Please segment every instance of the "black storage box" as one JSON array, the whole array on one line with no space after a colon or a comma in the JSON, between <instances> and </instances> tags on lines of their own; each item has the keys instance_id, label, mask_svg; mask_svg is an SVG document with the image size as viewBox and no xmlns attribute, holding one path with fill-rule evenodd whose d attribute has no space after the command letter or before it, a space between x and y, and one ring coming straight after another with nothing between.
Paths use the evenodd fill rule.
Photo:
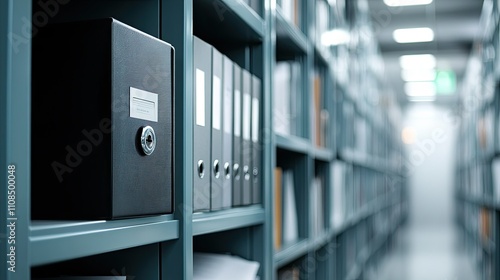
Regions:
<instances>
[{"instance_id":1,"label":"black storage box","mask_svg":"<svg viewBox=\"0 0 500 280\"><path fill-rule=\"evenodd\" d=\"M31 211L32 219L114 219L138 216L171 213L173 202L173 142L174 50L171 45L126 25L113 18L83 22L56 24L42 29L33 37L32 54L32 92Z\"/></svg>"}]
</instances>

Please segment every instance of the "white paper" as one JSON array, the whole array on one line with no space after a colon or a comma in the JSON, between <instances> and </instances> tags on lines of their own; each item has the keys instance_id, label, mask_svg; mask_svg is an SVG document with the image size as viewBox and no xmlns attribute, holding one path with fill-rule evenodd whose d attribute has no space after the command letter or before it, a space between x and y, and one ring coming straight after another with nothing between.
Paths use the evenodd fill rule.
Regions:
<instances>
[{"instance_id":1,"label":"white paper","mask_svg":"<svg viewBox=\"0 0 500 280\"><path fill-rule=\"evenodd\" d=\"M158 94L153 93L135 88L130 87L129 95L130 101L130 117L149 121L158 122Z\"/></svg>"},{"instance_id":2,"label":"white paper","mask_svg":"<svg viewBox=\"0 0 500 280\"><path fill-rule=\"evenodd\" d=\"M218 76L213 76L213 82L212 109L212 124L213 128L217 130L221 130L221 80Z\"/></svg>"},{"instance_id":3,"label":"white paper","mask_svg":"<svg viewBox=\"0 0 500 280\"><path fill-rule=\"evenodd\" d=\"M205 74L202 70L198 69L196 69L196 74L195 81L196 79L195 88L195 100L196 98L195 104L196 124L200 126L205 126Z\"/></svg>"},{"instance_id":4,"label":"white paper","mask_svg":"<svg viewBox=\"0 0 500 280\"><path fill-rule=\"evenodd\" d=\"M260 265L258 262L246 260L242 258L235 256L219 254L201 253L194 253L193 258L193 280L232 280L236 279L241 280L256 280L258 270Z\"/></svg>"}]
</instances>

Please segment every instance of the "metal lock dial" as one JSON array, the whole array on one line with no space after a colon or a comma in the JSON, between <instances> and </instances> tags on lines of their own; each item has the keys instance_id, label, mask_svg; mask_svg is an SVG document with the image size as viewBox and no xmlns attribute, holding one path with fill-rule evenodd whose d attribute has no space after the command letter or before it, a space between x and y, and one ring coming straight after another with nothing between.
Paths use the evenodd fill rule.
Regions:
<instances>
[{"instance_id":1,"label":"metal lock dial","mask_svg":"<svg viewBox=\"0 0 500 280\"><path fill-rule=\"evenodd\" d=\"M142 149L145 155L151 155L154 151L156 146L157 138L156 140L156 135L154 129L150 126L146 126L142 127L141 132L140 141Z\"/></svg>"}]
</instances>

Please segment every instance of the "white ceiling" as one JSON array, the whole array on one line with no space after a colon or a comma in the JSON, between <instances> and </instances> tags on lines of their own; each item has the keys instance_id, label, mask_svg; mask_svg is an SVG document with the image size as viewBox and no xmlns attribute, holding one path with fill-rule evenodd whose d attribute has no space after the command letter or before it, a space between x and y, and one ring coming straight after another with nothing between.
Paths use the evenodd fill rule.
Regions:
<instances>
[{"instance_id":1,"label":"white ceiling","mask_svg":"<svg viewBox=\"0 0 500 280\"><path fill-rule=\"evenodd\" d=\"M397 7L389 7L383 3L383 0L368 0L375 31L386 65L386 75L389 79L389 84L398 94L399 101L404 105L407 101L403 88L403 82L401 78L398 57L404 54L415 54L430 53L435 55L437 59L437 69L454 70L457 75L457 82L460 83L473 42L480 32L479 23L483 0L434 0L432 4L421 6ZM413 28L416 27L429 27L434 30L435 38L434 42L424 43L397 44L392 37L392 32L399 28ZM438 97L438 101L451 102L454 98Z\"/></svg>"}]
</instances>

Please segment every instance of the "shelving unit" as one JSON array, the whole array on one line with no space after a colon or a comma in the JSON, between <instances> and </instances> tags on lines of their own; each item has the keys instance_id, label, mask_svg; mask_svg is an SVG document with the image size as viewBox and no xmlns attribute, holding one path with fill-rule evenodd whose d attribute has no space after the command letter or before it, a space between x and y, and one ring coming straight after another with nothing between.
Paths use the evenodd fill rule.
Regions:
<instances>
[{"instance_id":1,"label":"shelving unit","mask_svg":"<svg viewBox=\"0 0 500 280\"><path fill-rule=\"evenodd\" d=\"M40 22L40 15L46 12L36 0L8 0L0 2L0 33L9 35L13 41L0 40L0 60L7 61L0 66L0 138L1 170L14 163L16 168L16 273L1 270L0 279L14 280L77 273L95 273L105 275L129 274L142 279L193 279L193 252L231 253L260 263L259 279L278 279L278 274L288 267L297 267L302 279L363 279L368 270L389 248L393 236L406 215L406 187L401 165L404 157L397 133L400 129L393 114L396 106L381 77L368 61L376 60L379 55L375 42L360 35L360 29L370 25L365 0L348 1L298 0L297 25L293 22L273 0L207 0L57 1L57 12L47 16L47 22ZM42 29L47 23L112 17L175 46L174 185L174 214L106 221L37 221L30 218L31 77L31 35L26 34L26 23ZM193 102L194 93L193 36L199 37L262 80L261 119L262 134L262 204L204 213L192 213L193 189ZM298 241L273 250L274 218L274 169L277 165L293 171L298 210ZM274 70L280 61L295 61L299 68L295 120L297 124L290 134L274 132L273 113L276 100ZM359 37L357 41L335 46L322 45L316 14L320 6L326 8L326 28L344 30ZM336 163L344 164L346 172L342 187L342 221L333 226L334 204L336 175L332 171ZM311 194L316 183L323 199L322 220L314 220L315 201ZM378 142L372 145L355 130L358 122L364 123L365 133ZM321 94L314 100L315 77L310 73L316 73ZM324 121L322 134L315 130L314 119ZM0 227L0 244L4 244L7 232L5 227ZM1 209L0 220L7 221L7 210ZM326 114L314 115L315 105ZM5 264L8 260L2 250L0 261ZM3 187L0 200L8 200ZM361 76L370 78L361 83Z\"/></svg>"},{"instance_id":2,"label":"shelving unit","mask_svg":"<svg viewBox=\"0 0 500 280\"><path fill-rule=\"evenodd\" d=\"M484 1L480 24L482 33L478 34L471 53L460 96L458 117L460 121L457 150L458 159L455 170L456 174L456 199L455 203L456 213L456 222L462 233L465 246L482 279L500 279L499 265L500 257L497 247L500 241L499 188L500 184L499 171L496 163L499 159L499 118L500 108L498 91L499 79L498 54L500 50L499 31L500 11L498 1Z\"/></svg>"},{"instance_id":3,"label":"shelving unit","mask_svg":"<svg viewBox=\"0 0 500 280\"><path fill-rule=\"evenodd\" d=\"M365 279L376 262L389 248L393 236L406 217L407 205L406 177L402 165L404 157L402 144L399 139L398 109L379 72L383 72L380 55L375 42L359 34L370 26L366 1L336 1L336 5L328 1L297 1L302 25L297 26L286 18L278 5L274 16L276 26L275 66L284 61L297 61L302 72L319 74L298 75L300 90L283 99L277 83L273 92L274 102L292 102L289 123L282 124L284 113L274 117L275 125L280 130L275 132L273 165L284 173L294 170L294 186L298 216L298 239L293 244L282 244L274 253L275 278L286 275L299 274L301 279ZM322 45L321 36L317 30L318 19L324 11L316 11L317 7L327 7L327 30L340 29L360 36L346 45L330 46ZM324 182L324 195L329 198L323 206L324 224L323 232L314 233L314 215L302 213L314 213L313 193L314 179L319 175ZM337 175L331 168L338 163L345 165L347 172L342 187L346 196L341 199L345 204L341 209L346 212L343 220L335 225L329 223L335 214L335 197L334 187ZM330 121L324 133L327 140L324 146L318 146L317 133L314 129L315 110L319 108L328 112ZM321 107L317 106L314 95L318 83L321 89ZM357 120L365 122L363 133L358 130ZM346 61L357 65L354 70L346 65ZM278 78L274 82L281 82L283 75L280 71ZM280 129L291 126L288 134ZM353 261L346 263L350 253ZM303 194L311 197L304 201ZM282 182L281 193L286 183ZM279 195L275 191L273 200ZM349 76L344 73L350 68ZM320 77L319 83L314 77ZM294 108L294 102L300 106ZM353 244L359 247L354 249Z\"/></svg>"}]
</instances>

